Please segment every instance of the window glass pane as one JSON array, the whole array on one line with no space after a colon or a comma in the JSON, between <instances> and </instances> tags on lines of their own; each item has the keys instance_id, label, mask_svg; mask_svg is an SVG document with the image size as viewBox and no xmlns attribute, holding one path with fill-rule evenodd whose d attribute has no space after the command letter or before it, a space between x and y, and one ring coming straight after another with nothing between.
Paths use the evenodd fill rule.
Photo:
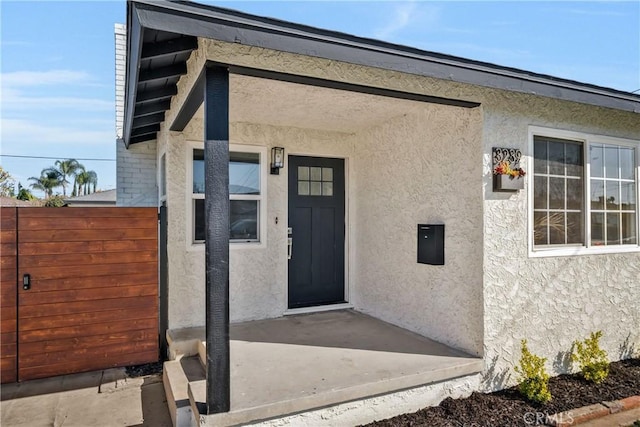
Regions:
<instances>
[{"instance_id":1,"label":"window glass pane","mask_svg":"<svg viewBox=\"0 0 640 427\"><path fill-rule=\"evenodd\" d=\"M564 209L565 205L565 179L561 178L549 178L549 209Z\"/></svg>"},{"instance_id":2,"label":"window glass pane","mask_svg":"<svg viewBox=\"0 0 640 427\"><path fill-rule=\"evenodd\" d=\"M260 194L260 155L256 153L230 152L229 175L229 190L230 194L250 194L255 195Z\"/></svg>"},{"instance_id":3,"label":"window glass pane","mask_svg":"<svg viewBox=\"0 0 640 427\"><path fill-rule=\"evenodd\" d=\"M534 209L547 209L547 177L542 176L534 176Z\"/></svg>"},{"instance_id":4,"label":"window glass pane","mask_svg":"<svg viewBox=\"0 0 640 427\"><path fill-rule=\"evenodd\" d=\"M567 215L567 244L579 244L583 243L584 229L584 217L582 213L573 212L569 212Z\"/></svg>"},{"instance_id":5,"label":"window glass pane","mask_svg":"<svg viewBox=\"0 0 640 427\"><path fill-rule=\"evenodd\" d=\"M547 142L538 138L534 138L534 173L547 173Z\"/></svg>"},{"instance_id":6,"label":"window glass pane","mask_svg":"<svg viewBox=\"0 0 640 427\"><path fill-rule=\"evenodd\" d=\"M307 181L298 181L298 195L309 195L309 182Z\"/></svg>"},{"instance_id":7,"label":"window glass pane","mask_svg":"<svg viewBox=\"0 0 640 427\"><path fill-rule=\"evenodd\" d=\"M607 178L618 178L619 176L618 147L605 146L605 174Z\"/></svg>"},{"instance_id":8,"label":"window glass pane","mask_svg":"<svg viewBox=\"0 0 640 427\"><path fill-rule=\"evenodd\" d=\"M333 183L331 182L323 182L322 185L322 192L323 196L333 196Z\"/></svg>"},{"instance_id":9,"label":"window glass pane","mask_svg":"<svg viewBox=\"0 0 640 427\"><path fill-rule=\"evenodd\" d=\"M298 180L309 180L309 167L305 166L298 166Z\"/></svg>"},{"instance_id":10,"label":"window glass pane","mask_svg":"<svg viewBox=\"0 0 640 427\"><path fill-rule=\"evenodd\" d=\"M549 215L548 219L549 233L550 244L565 244L565 214L556 212Z\"/></svg>"},{"instance_id":11,"label":"window glass pane","mask_svg":"<svg viewBox=\"0 0 640 427\"><path fill-rule=\"evenodd\" d=\"M590 188L591 196L591 208L598 210L604 210L604 199L605 201L604 192L604 181L600 180L591 180L591 190Z\"/></svg>"},{"instance_id":12,"label":"window glass pane","mask_svg":"<svg viewBox=\"0 0 640 427\"><path fill-rule=\"evenodd\" d=\"M205 241L205 199L194 199L194 241Z\"/></svg>"},{"instance_id":13,"label":"window glass pane","mask_svg":"<svg viewBox=\"0 0 640 427\"><path fill-rule=\"evenodd\" d=\"M322 168L322 180L325 181L333 181L333 168Z\"/></svg>"},{"instance_id":14,"label":"window glass pane","mask_svg":"<svg viewBox=\"0 0 640 427\"><path fill-rule=\"evenodd\" d=\"M310 195L314 196L318 196L322 195L321 184L321 182L311 182L310 185Z\"/></svg>"},{"instance_id":15,"label":"window glass pane","mask_svg":"<svg viewBox=\"0 0 640 427\"><path fill-rule=\"evenodd\" d=\"M581 210L583 206L583 198L582 200L583 188L582 179L567 179L567 209Z\"/></svg>"},{"instance_id":16,"label":"window glass pane","mask_svg":"<svg viewBox=\"0 0 640 427\"><path fill-rule=\"evenodd\" d=\"M622 216L622 237L621 235L622 244L636 244L637 240L636 227L636 220L635 214L629 213L623 213Z\"/></svg>"},{"instance_id":17,"label":"window glass pane","mask_svg":"<svg viewBox=\"0 0 640 427\"><path fill-rule=\"evenodd\" d=\"M582 144L568 143L565 146L565 159L567 170L567 176L578 176L582 177L583 171Z\"/></svg>"},{"instance_id":18,"label":"window glass pane","mask_svg":"<svg viewBox=\"0 0 640 427\"><path fill-rule=\"evenodd\" d=\"M606 210L616 210L620 209L620 196L619 198L620 183L617 181L606 181L605 196L606 194Z\"/></svg>"},{"instance_id":19,"label":"window glass pane","mask_svg":"<svg viewBox=\"0 0 640 427\"><path fill-rule=\"evenodd\" d=\"M635 177L634 171L635 167L635 151L630 148L620 148L619 152L620 156L621 178L626 179L634 179Z\"/></svg>"},{"instance_id":20,"label":"window glass pane","mask_svg":"<svg viewBox=\"0 0 640 427\"><path fill-rule=\"evenodd\" d=\"M606 213L606 226L607 232L606 245L615 245L620 244L620 219L618 213Z\"/></svg>"},{"instance_id":21,"label":"window glass pane","mask_svg":"<svg viewBox=\"0 0 640 427\"><path fill-rule=\"evenodd\" d=\"M322 168L320 167L310 167L310 179L314 181L321 181L322 179Z\"/></svg>"},{"instance_id":22,"label":"window glass pane","mask_svg":"<svg viewBox=\"0 0 640 427\"><path fill-rule=\"evenodd\" d=\"M590 145L590 173L592 177L604 177L603 147L599 145Z\"/></svg>"},{"instance_id":23,"label":"window glass pane","mask_svg":"<svg viewBox=\"0 0 640 427\"><path fill-rule=\"evenodd\" d=\"M230 240L258 240L258 201L254 200L230 200L230 207L229 217L230 221Z\"/></svg>"},{"instance_id":24,"label":"window glass pane","mask_svg":"<svg viewBox=\"0 0 640 427\"><path fill-rule=\"evenodd\" d=\"M204 164L204 150L193 150L193 193L204 193L205 189Z\"/></svg>"},{"instance_id":25,"label":"window glass pane","mask_svg":"<svg viewBox=\"0 0 640 427\"><path fill-rule=\"evenodd\" d=\"M620 200L622 210L636 210L636 194L635 187L636 189L635 183L629 182L621 182L621 196Z\"/></svg>"},{"instance_id":26,"label":"window glass pane","mask_svg":"<svg viewBox=\"0 0 640 427\"><path fill-rule=\"evenodd\" d=\"M591 245L596 246L601 246L605 244L604 237L604 213L591 213Z\"/></svg>"},{"instance_id":27,"label":"window glass pane","mask_svg":"<svg viewBox=\"0 0 640 427\"><path fill-rule=\"evenodd\" d=\"M539 245L544 245L548 244L547 231L547 214L544 212L534 212L534 244Z\"/></svg>"},{"instance_id":28,"label":"window glass pane","mask_svg":"<svg viewBox=\"0 0 640 427\"><path fill-rule=\"evenodd\" d=\"M166 154L163 154L161 158L160 167L160 192L161 196L165 196L166 194Z\"/></svg>"},{"instance_id":29,"label":"window glass pane","mask_svg":"<svg viewBox=\"0 0 640 427\"><path fill-rule=\"evenodd\" d=\"M564 148L565 144L561 142L550 141L548 146L549 168L549 173L557 175L564 175Z\"/></svg>"}]
</instances>

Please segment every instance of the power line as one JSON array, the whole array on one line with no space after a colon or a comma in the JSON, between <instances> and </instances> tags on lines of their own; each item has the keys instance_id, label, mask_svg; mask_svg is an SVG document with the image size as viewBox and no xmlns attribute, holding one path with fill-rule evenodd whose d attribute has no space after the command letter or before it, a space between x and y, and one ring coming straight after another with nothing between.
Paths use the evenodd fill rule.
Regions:
<instances>
[{"instance_id":1,"label":"power line","mask_svg":"<svg viewBox=\"0 0 640 427\"><path fill-rule=\"evenodd\" d=\"M16 155L0 154L1 157L20 158L38 159L59 160L62 158L60 157L54 157L36 156ZM75 160L90 161L116 161L116 159L96 158L74 158Z\"/></svg>"}]
</instances>

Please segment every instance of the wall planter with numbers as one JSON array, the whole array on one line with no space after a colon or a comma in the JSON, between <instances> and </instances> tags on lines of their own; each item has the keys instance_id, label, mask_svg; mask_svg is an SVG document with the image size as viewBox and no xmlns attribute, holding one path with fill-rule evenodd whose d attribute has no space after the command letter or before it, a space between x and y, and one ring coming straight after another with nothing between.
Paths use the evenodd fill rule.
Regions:
<instances>
[{"instance_id":1,"label":"wall planter with numbers","mask_svg":"<svg viewBox=\"0 0 640 427\"><path fill-rule=\"evenodd\" d=\"M526 173L520 166L520 162L522 155L521 151L517 149L501 148L493 147L492 152L493 190L496 192L515 192L524 189L524 177Z\"/></svg>"}]
</instances>

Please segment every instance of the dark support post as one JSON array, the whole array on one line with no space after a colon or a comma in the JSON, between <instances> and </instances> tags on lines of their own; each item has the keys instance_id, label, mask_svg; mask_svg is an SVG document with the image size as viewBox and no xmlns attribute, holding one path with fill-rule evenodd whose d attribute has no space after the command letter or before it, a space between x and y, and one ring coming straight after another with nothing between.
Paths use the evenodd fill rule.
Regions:
<instances>
[{"instance_id":1,"label":"dark support post","mask_svg":"<svg viewBox=\"0 0 640 427\"><path fill-rule=\"evenodd\" d=\"M230 411L230 354L229 331L229 141L229 74L227 69L222 67L207 67L204 100L204 128L205 190L206 263L206 336L207 366L206 371L207 413L212 414Z\"/></svg>"}]
</instances>

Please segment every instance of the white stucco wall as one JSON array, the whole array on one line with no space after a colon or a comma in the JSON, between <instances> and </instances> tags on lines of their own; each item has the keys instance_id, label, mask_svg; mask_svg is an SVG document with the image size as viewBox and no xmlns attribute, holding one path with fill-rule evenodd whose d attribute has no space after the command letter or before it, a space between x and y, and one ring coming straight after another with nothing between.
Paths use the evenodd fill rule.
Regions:
<instances>
[{"instance_id":1,"label":"white stucco wall","mask_svg":"<svg viewBox=\"0 0 640 427\"><path fill-rule=\"evenodd\" d=\"M481 116L479 109L467 109L429 104L417 104L414 113L394 120L357 135L355 162L356 166L354 194L357 211L354 231L356 251L353 300L359 310L476 355L482 355L482 250ZM417 264L417 224L445 224L445 266Z\"/></svg>"},{"instance_id":2,"label":"white stucco wall","mask_svg":"<svg viewBox=\"0 0 640 427\"><path fill-rule=\"evenodd\" d=\"M484 303L486 387L492 389L515 383L511 368L520 358L520 339L528 339L530 350L548 358L548 369L555 374L566 372L570 369L568 355L574 340L586 338L591 331L602 330L604 334L601 342L612 360L628 357L631 346L640 344L640 253L587 255L564 257L530 258L528 254L528 203L526 190L514 194L496 193L491 190L491 146L520 148L528 161L531 155L528 139L529 125L640 140L640 117L635 114L530 96L503 92L487 93L484 103L484 235ZM525 180L527 186L531 185L531 174Z\"/></svg>"},{"instance_id":3,"label":"white stucco wall","mask_svg":"<svg viewBox=\"0 0 640 427\"><path fill-rule=\"evenodd\" d=\"M358 309L471 352L485 355L485 389L498 388L515 380L510 374L519 356L519 339L527 338L533 351L549 359L548 368L557 373L566 368L564 356L572 341L600 328L604 331L603 345L613 360L620 358L622 346L639 345L640 254L634 253L530 259L527 250L527 190L511 195L491 191L490 156L492 146L520 147L528 160L528 126L536 125L640 140L640 121L638 115L578 104L455 83L239 45L200 40L199 49L189 61L189 74L181 80L166 122L170 124L206 58L222 62L451 98L481 102L481 108L469 110L433 105L352 136L313 130L233 123L231 127L231 143L285 146L287 152L348 157L350 192L350 278L351 300ZM285 308L286 270L285 250L286 220L275 226L274 217L286 214L285 177L268 177L269 208L266 248L231 250L231 320L279 316ZM170 328L204 324L204 254L186 247L185 232L185 140L202 140L202 123L194 120L184 134L159 132L159 155L167 149L169 218L176 227L170 236ZM440 268L415 264L415 224L434 221L447 224L447 265Z\"/></svg>"}]
</instances>

